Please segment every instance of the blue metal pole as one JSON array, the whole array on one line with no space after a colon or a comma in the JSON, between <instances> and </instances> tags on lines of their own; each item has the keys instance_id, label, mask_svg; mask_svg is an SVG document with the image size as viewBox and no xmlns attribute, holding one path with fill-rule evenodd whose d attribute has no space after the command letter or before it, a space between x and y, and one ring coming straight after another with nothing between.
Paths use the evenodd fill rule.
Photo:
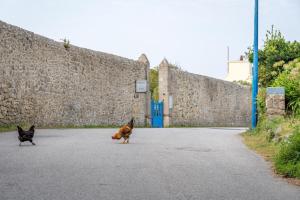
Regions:
<instances>
[{"instance_id":1,"label":"blue metal pole","mask_svg":"<svg viewBox=\"0 0 300 200\"><path fill-rule=\"evenodd\" d=\"M252 128L255 128L257 124L257 102L258 84L258 0L255 0L255 4L254 21L254 43L253 48L254 52L253 57L253 70L252 78L253 76L252 85L252 124L251 122Z\"/></svg>"}]
</instances>

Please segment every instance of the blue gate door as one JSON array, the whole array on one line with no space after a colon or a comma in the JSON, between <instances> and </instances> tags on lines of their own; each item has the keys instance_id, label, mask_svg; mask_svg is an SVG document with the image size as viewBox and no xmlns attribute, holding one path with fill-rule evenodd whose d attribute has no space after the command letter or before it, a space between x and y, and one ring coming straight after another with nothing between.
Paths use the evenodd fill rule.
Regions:
<instances>
[{"instance_id":1,"label":"blue gate door","mask_svg":"<svg viewBox=\"0 0 300 200\"><path fill-rule=\"evenodd\" d=\"M162 128L163 126L163 101L156 101L152 100L151 103L151 116L152 114L151 122L151 126L155 128Z\"/></svg>"}]
</instances>

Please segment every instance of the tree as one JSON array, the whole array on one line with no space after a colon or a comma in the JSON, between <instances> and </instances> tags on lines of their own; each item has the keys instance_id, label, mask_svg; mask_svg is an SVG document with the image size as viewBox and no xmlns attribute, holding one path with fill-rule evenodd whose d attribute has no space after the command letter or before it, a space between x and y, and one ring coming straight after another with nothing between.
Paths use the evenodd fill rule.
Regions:
<instances>
[{"instance_id":1,"label":"tree","mask_svg":"<svg viewBox=\"0 0 300 200\"><path fill-rule=\"evenodd\" d=\"M289 63L284 65L284 70L274 81L272 85L272 86L277 87L284 87L285 89L285 93L286 105L287 111L293 114L294 115L300 116L300 58L294 60L289 62Z\"/></svg>"},{"instance_id":2,"label":"tree","mask_svg":"<svg viewBox=\"0 0 300 200\"><path fill-rule=\"evenodd\" d=\"M266 40L264 41L264 45L262 49L259 49L258 56L259 54L259 85L263 87L267 87L271 85L278 76L284 69L283 67L285 63L287 63L299 57L300 57L300 43L296 41L292 42L286 41L284 37L279 30L275 30L272 24L271 30L267 30L266 36ZM253 49L249 48L247 55L251 64L253 61Z\"/></svg>"},{"instance_id":3,"label":"tree","mask_svg":"<svg viewBox=\"0 0 300 200\"><path fill-rule=\"evenodd\" d=\"M153 69L150 69L150 90L152 99L157 100L159 99L158 88L158 67L154 67Z\"/></svg>"}]
</instances>

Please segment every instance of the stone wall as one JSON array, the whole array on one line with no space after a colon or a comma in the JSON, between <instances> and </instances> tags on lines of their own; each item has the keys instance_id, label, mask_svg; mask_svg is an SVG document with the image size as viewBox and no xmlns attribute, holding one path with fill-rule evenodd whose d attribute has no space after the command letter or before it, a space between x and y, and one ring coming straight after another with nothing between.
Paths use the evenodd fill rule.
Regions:
<instances>
[{"instance_id":1,"label":"stone wall","mask_svg":"<svg viewBox=\"0 0 300 200\"><path fill-rule=\"evenodd\" d=\"M250 87L245 87L229 82L208 77L185 72L175 67L170 65L165 58L159 66L159 98L164 101L164 125L169 126L250 126L251 112L251 92Z\"/></svg>"},{"instance_id":2,"label":"stone wall","mask_svg":"<svg viewBox=\"0 0 300 200\"><path fill-rule=\"evenodd\" d=\"M268 117L281 116L285 115L285 91L283 87L269 87L267 88L266 101L266 112Z\"/></svg>"},{"instance_id":3,"label":"stone wall","mask_svg":"<svg viewBox=\"0 0 300 200\"><path fill-rule=\"evenodd\" d=\"M149 63L145 55L141 56L138 61L132 60L109 54L77 47L71 45L69 50L64 49L63 44L0 21L0 125L23 123L28 123L43 126L72 125L119 125L126 122L133 116L135 118L138 125L145 125L148 110L149 94L143 93L135 94L135 80L148 79Z\"/></svg>"}]
</instances>

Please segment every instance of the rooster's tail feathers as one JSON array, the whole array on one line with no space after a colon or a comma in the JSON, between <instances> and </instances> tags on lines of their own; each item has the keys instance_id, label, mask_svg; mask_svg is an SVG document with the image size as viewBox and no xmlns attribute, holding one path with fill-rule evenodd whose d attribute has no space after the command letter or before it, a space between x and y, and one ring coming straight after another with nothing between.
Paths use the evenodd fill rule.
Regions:
<instances>
[{"instance_id":1,"label":"rooster's tail feathers","mask_svg":"<svg viewBox=\"0 0 300 200\"><path fill-rule=\"evenodd\" d=\"M17 126L18 131L23 131L23 129L19 126Z\"/></svg>"},{"instance_id":2,"label":"rooster's tail feathers","mask_svg":"<svg viewBox=\"0 0 300 200\"><path fill-rule=\"evenodd\" d=\"M127 124L131 127L129 128L133 128L134 124L134 120L135 121L133 117L132 117L129 123Z\"/></svg>"},{"instance_id":3,"label":"rooster's tail feathers","mask_svg":"<svg viewBox=\"0 0 300 200\"><path fill-rule=\"evenodd\" d=\"M35 127L36 126L32 125L29 130L32 131L33 131Z\"/></svg>"}]
</instances>

